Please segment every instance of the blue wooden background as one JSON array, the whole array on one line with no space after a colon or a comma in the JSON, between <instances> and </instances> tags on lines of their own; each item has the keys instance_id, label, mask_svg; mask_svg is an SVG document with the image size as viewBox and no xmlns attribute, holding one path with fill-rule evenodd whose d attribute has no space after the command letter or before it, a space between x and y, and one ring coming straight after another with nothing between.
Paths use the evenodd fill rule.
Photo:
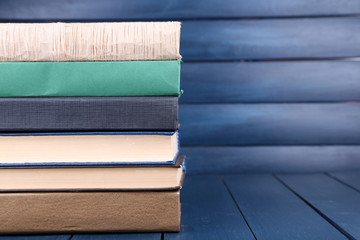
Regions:
<instances>
[{"instance_id":1,"label":"blue wooden background","mask_svg":"<svg viewBox=\"0 0 360 240\"><path fill-rule=\"evenodd\" d=\"M182 87L185 92L181 99L180 115L182 151L188 155L188 174L251 172L317 172L360 168L360 62L353 58L360 57L360 0L194 0L79 0L75 1L41 0L0 0L0 22L97 21L155 21L182 20L181 52L184 62L182 69Z\"/></svg>"}]
</instances>

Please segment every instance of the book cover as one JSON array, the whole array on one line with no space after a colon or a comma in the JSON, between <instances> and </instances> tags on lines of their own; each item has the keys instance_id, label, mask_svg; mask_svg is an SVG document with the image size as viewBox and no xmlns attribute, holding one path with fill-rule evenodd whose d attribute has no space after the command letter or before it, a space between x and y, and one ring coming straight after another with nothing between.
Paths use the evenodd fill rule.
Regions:
<instances>
[{"instance_id":1,"label":"book cover","mask_svg":"<svg viewBox=\"0 0 360 240\"><path fill-rule=\"evenodd\" d=\"M20 98L0 98L0 132L38 132L42 131L46 132L57 131L109 131L173 131L178 129L178 97L165 97L66 97Z\"/></svg>"},{"instance_id":2,"label":"book cover","mask_svg":"<svg viewBox=\"0 0 360 240\"><path fill-rule=\"evenodd\" d=\"M38 192L87 191L135 191L154 190L159 191L180 190L185 174L184 155L179 155L175 163L171 165L167 164L160 164L156 165L152 164L123 165L87 166L29 166L7 167L0 167L0 192Z\"/></svg>"},{"instance_id":3,"label":"book cover","mask_svg":"<svg viewBox=\"0 0 360 240\"><path fill-rule=\"evenodd\" d=\"M0 62L0 97L56 97L105 96L180 96L180 61L122 61L120 62Z\"/></svg>"},{"instance_id":4,"label":"book cover","mask_svg":"<svg viewBox=\"0 0 360 240\"><path fill-rule=\"evenodd\" d=\"M173 60L182 59L179 53L180 41L180 22L116 22L94 23L4 23L0 24L0 61L8 62L13 61L21 62L28 61L111 61L158 60Z\"/></svg>"},{"instance_id":5,"label":"book cover","mask_svg":"<svg viewBox=\"0 0 360 240\"><path fill-rule=\"evenodd\" d=\"M0 193L0 234L49 233L70 233L93 232L178 232L180 228L180 190L172 191L131 191L95 192L49 192L27 193Z\"/></svg>"},{"instance_id":6,"label":"book cover","mask_svg":"<svg viewBox=\"0 0 360 240\"><path fill-rule=\"evenodd\" d=\"M0 167L54 166L94 166L117 165L134 165L145 164L162 165L167 164L171 165L175 163L179 152L179 145L178 132L60 132L48 133L42 132L40 133L0 133Z\"/></svg>"}]
</instances>

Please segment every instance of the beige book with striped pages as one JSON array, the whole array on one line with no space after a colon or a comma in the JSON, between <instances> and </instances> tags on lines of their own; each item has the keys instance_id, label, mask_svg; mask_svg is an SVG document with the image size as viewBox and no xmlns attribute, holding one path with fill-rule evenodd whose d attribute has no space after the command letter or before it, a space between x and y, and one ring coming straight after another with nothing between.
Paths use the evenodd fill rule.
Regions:
<instances>
[{"instance_id":1,"label":"beige book with striped pages","mask_svg":"<svg viewBox=\"0 0 360 240\"><path fill-rule=\"evenodd\" d=\"M0 61L6 62L15 61L124 61L147 60L178 60L182 58L179 52L180 44L180 22L128 22L86 23L62 23L4 23L0 24Z\"/></svg>"}]
</instances>

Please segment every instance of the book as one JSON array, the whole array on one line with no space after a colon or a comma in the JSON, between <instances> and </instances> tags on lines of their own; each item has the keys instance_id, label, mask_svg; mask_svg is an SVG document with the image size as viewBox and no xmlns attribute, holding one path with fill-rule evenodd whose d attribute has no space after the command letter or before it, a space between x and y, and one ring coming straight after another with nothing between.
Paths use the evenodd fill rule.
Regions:
<instances>
[{"instance_id":1,"label":"book","mask_svg":"<svg viewBox=\"0 0 360 240\"><path fill-rule=\"evenodd\" d=\"M0 98L0 132L30 132L43 131L47 132L58 131L141 131L149 130L164 131L172 131L177 130L179 126L178 119L178 97L165 97L46 97L30 98L26 97L22 98Z\"/></svg>"},{"instance_id":2,"label":"book","mask_svg":"<svg viewBox=\"0 0 360 240\"><path fill-rule=\"evenodd\" d=\"M147 164L131 165L123 165L103 166L99 165L95 167L86 166L78 167L61 167L57 166L37 167L6 167L0 168L0 192L15 192L66 191L99 191L130 190L136 191L145 190L179 190L184 176L184 156L180 155L174 165L151 165Z\"/></svg>"},{"instance_id":3,"label":"book","mask_svg":"<svg viewBox=\"0 0 360 240\"><path fill-rule=\"evenodd\" d=\"M0 193L0 234L49 233L70 233L93 232L178 232L180 229L180 193L178 189L171 191L122 191L100 192L60 192Z\"/></svg>"},{"instance_id":4,"label":"book","mask_svg":"<svg viewBox=\"0 0 360 240\"><path fill-rule=\"evenodd\" d=\"M0 97L56 97L103 96L180 96L180 61L123 61L121 62L0 62Z\"/></svg>"},{"instance_id":5,"label":"book","mask_svg":"<svg viewBox=\"0 0 360 240\"><path fill-rule=\"evenodd\" d=\"M179 53L180 41L180 22L122 22L92 23L59 23L4 23L0 24L0 61L4 61L8 62L13 61L19 62L30 61L118 61L141 60L173 60L182 59Z\"/></svg>"},{"instance_id":6,"label":"book","mask_svg":"<svg viewBox=\"0 0 360 240\"><path fill-rule=\"evenodd\" d=\"M0 167L43 166L66 166L115 165L134 164L136 165L145 163L152 164L174 164L177 158L179 145L177 132L76 132L72 133L68 132L58 133L0 133Z\"/></svg>"}]
</instances>

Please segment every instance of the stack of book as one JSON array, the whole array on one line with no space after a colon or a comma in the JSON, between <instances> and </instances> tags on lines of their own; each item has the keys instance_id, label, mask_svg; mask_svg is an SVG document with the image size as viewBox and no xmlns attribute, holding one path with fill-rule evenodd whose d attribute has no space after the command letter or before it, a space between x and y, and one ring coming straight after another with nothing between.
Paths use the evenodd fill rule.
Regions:
<instances>
[{"instance_id":1,"label":"stack of book","mask_svg":"<svg viewBox=\"0 0 360 240\"><path fill-rule=\"evenodd\" d=\"M178 98L180 94L180 22L151 22L147 23L76 23L0 24L0 213L0 233L91 232L128 231L180 231L180 203L179 194L184 175L184 156L179 155L178 126Z\"/></svg>"}]
</instances>

